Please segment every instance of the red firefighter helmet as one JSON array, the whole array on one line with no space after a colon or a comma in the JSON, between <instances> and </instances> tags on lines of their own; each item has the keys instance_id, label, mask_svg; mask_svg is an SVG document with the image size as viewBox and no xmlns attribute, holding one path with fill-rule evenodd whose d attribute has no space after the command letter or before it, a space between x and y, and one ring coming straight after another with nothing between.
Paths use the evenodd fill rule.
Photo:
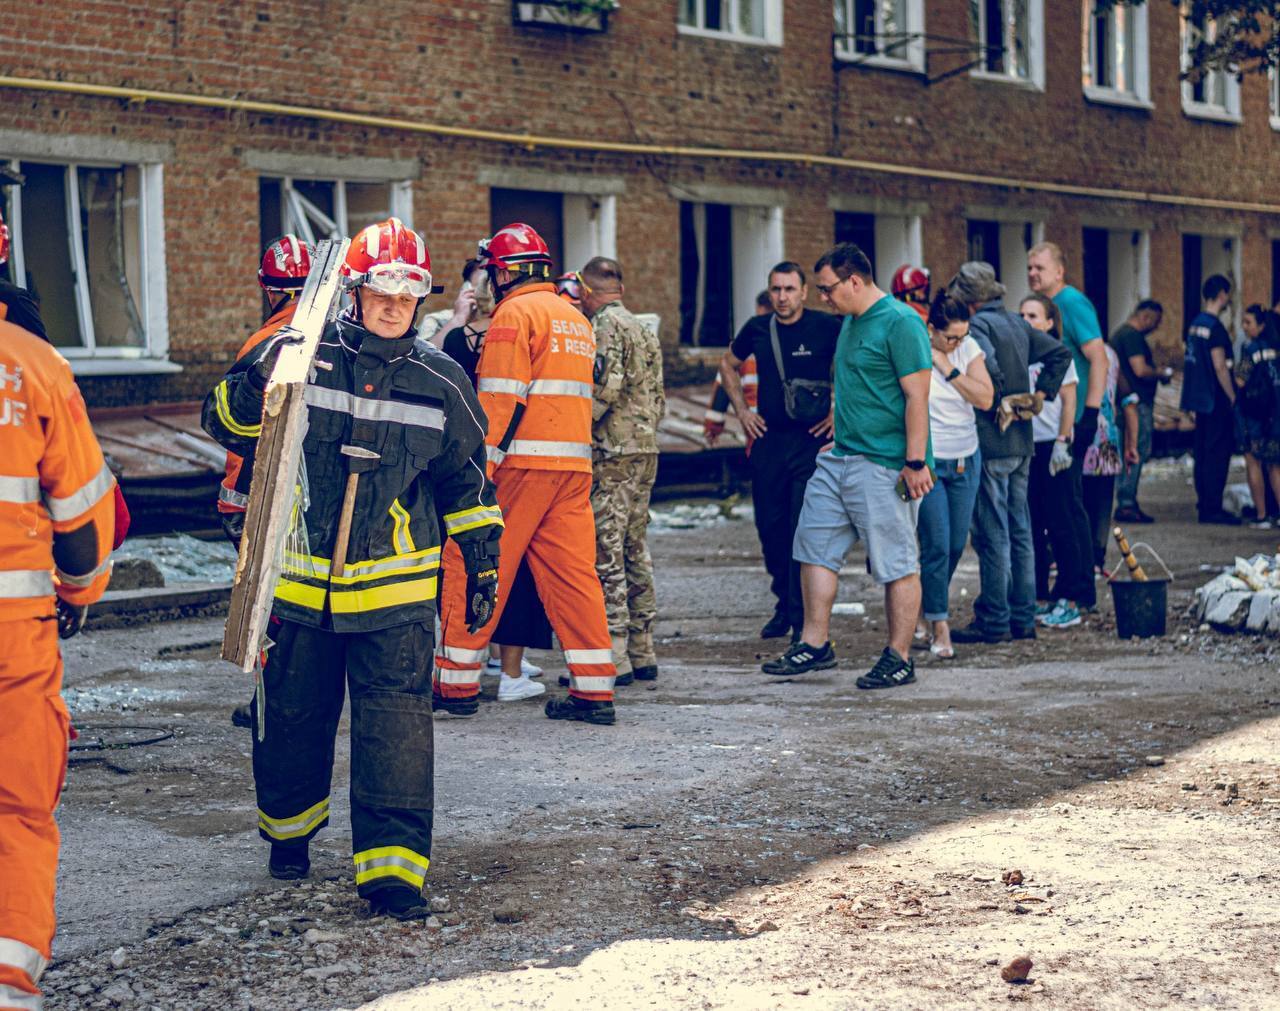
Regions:
<instances>
[{"instance_id":1,"label":"red firefighter helmet","mask_svg":"<svg viewBox=\"0 0 1280 1011\"><path fill-rule=\"evenodd\" d=\"M285 234L270 244L264 251L258 276L262 289L288 291L300 290L304 286L312 264L312 249L306 242L291 234Z\"/></svg>"},{"instance_id":2,"label":"red firefighter helmet","mask_svg":"<svg viewBox=\"0 0 1280 1011\"><path fill-rule=\"evenodd\" d=\"M549 277L552 259L548 247L537 231L527 224L516 222L503 227L491 238L480 242L477 256L480 266L487 268L506 269L514 272Z\"/></svg>"},{"instance_id":3,"label":"red firefighter helmet","mask_svg":"<svg viewBox=\"0 0 1280 1011\"><path fill-rule=\"evenodd\" d=\"M900 266L893 276L891 286L893 296L900 299L911 293L919 293L922 298L927 298L927 293L930 285L931 277L927 268L905 264Z\"/></svg>"},{"instance_id":4,"label":"red firefighter helmet","mask_svg":"<svg viewBox=\"0 0 1280 1011\"><path fill-rule=\"evenodd\" d=\"M431 293L432 285L430 257L426 243L420 235L406 226L397 217L363 228L352 241L341 271L349 288L364 286L377 293L389 295L408 294L421 300Z\"/></svg>"},{"instance_id":5,"label":"red firefighter helmet","mask_svg":"<svg viewBox=\"0 0 1280 1011\"><path fill-rule=\"evenodd\" d=\"M0 216L0 266L2 266L8 261L10 250L10 235L8 227L4 222L2 213Z\"/></svg>"}]
</instances>

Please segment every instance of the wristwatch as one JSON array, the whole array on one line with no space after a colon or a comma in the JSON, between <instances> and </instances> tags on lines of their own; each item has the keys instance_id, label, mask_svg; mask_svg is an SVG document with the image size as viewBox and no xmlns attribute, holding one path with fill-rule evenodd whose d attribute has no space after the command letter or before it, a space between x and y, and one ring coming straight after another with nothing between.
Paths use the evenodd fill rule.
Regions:
<instances>
[{"instance_id":1,"label":"wristwatch","mask_svg":"<svg viewBox=\"0 0 1280 1011\"><path fill-rule=\"evenodd\" d=\"M916 460L905 460L904 463L906 467L914 471L919 471L924 469L926 465L925 460L921 459Z\"/></svg>"},{"instance_id":2,"label":"wristwatch","mask_svg":"<svg viewBox=\"0 0 1280 1011\"><path fill-rule=\"evenodd\" d=\"M946 377L947 382L952 382L962 374L961 370L957 367L953 367L950 373Z\"/></svg>"}]
</instances>

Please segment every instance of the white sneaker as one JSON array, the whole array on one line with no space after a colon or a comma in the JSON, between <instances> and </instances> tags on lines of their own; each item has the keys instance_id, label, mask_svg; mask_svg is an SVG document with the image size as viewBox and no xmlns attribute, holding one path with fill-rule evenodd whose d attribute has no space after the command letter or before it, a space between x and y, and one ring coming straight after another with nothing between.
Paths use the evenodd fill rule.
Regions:
<instances>
[{"instance_id":1,"label":"white sneaker","mask_svg":"<svg viewBox=\"0 0 1280 1011\"><path fill-rule=\"evenodd\" d=\"M545 685L531 681L528 677L512 678L503 674L500 680L497 697L499 702L516 701L537 697L545 693L546 689Z\"/></svg>"},{"instance_id":2,"label":"white sneaker","mask_svg":"<svg viewBox=\"0 0 1280 1011\"><path fill-rule=\"evenodd\" d=\"M521 671L523 677L536 678L542 676L543 669L531 663L526 659L522 658Z\"/></svg>"},{"instance_id":3,"label":"white sneaker","mask_svg":"<svg viewBox=\"0 0 1280 1011\"><path fill-rule=\"evenodd\" d=\"M486 676L496 677L503 673L500 659L489 658L481 671ZM526 659L522 659L521 672L522 677L535 678L542 676L543 669L531 663Z\"/></svg>"}]
</instances>

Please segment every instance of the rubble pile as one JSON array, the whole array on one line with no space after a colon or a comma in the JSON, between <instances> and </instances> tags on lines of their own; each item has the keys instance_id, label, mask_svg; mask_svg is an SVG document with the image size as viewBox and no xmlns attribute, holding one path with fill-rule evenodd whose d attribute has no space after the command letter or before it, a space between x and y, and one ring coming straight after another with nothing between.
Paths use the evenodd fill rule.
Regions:
<instances>
[{"instance_id":1,"label":"rubble pile","mask_svg":"<svg viewBox=\"0 0 1280 1011\"><path fill-rule=\"evenodd\" d=\"M1280 553L1273 556L1259 554L1248 560L1237 557L1233 567L1224 571L1196 591L1198 620L1224 630L1242 630L1280 634Z\"/></svg>"}]
</instances>

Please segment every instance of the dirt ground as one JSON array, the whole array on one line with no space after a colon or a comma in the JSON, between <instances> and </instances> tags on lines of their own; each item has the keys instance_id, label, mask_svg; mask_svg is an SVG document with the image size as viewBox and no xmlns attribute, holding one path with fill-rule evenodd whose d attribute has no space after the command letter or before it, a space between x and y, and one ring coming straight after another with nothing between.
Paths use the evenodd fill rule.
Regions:
<instances>
[{"instance_id":1,"label":"dirt ground","mask_svg":"<svg viewBox=\"0 0 1280 1011\"><path fill-rule=\"evenodd\" d=\"M882 646L883 606L857 555L841 578L841 602L865 604L866 613L834 619L839 669L788 681L760 674L759 661L782 647L756 638L770 605L751 524L741 519L651 535L660 592L660 681L621 689L617 727L551 724L536 703L485 706L475 720L437 720L437 823L429 890L440 912L423 926L367 919L352 887L344 720L335 771L334 822L314 843L312 880L285 886L265 874L266 846L256 837L248 733L230 726L228 711L250 691L243 674L216 660L220 621L200 619L93 632L67 643L67 696L87 743L172 737L124 750L75 751L59 819L64 835L55 962L45 978L49 1009L78 1008L701 1008L958 1008L1016 1000L1048 1008L1162 1007L1273 1008L1280 1006L1280 640L1200 631L1186 616L1192 589L1235 555L1276 550L1280 532L1195 527L1185 475L1169 464L1144 488L1143 503L1161 522L1141 531L1174 569L1169 636L1125 643L1115 637L1109 602L1083 627L1001 647L967 647L952 663L921 661L917 685L868 695L852 685ZM976 562L967 555L952 591L963 621L976 588ZM1033 960L1028 983L1004 983L1000 969L1021 953ZM540 653L553 692L559 659Z\"/></svg>"}]
</instances>

